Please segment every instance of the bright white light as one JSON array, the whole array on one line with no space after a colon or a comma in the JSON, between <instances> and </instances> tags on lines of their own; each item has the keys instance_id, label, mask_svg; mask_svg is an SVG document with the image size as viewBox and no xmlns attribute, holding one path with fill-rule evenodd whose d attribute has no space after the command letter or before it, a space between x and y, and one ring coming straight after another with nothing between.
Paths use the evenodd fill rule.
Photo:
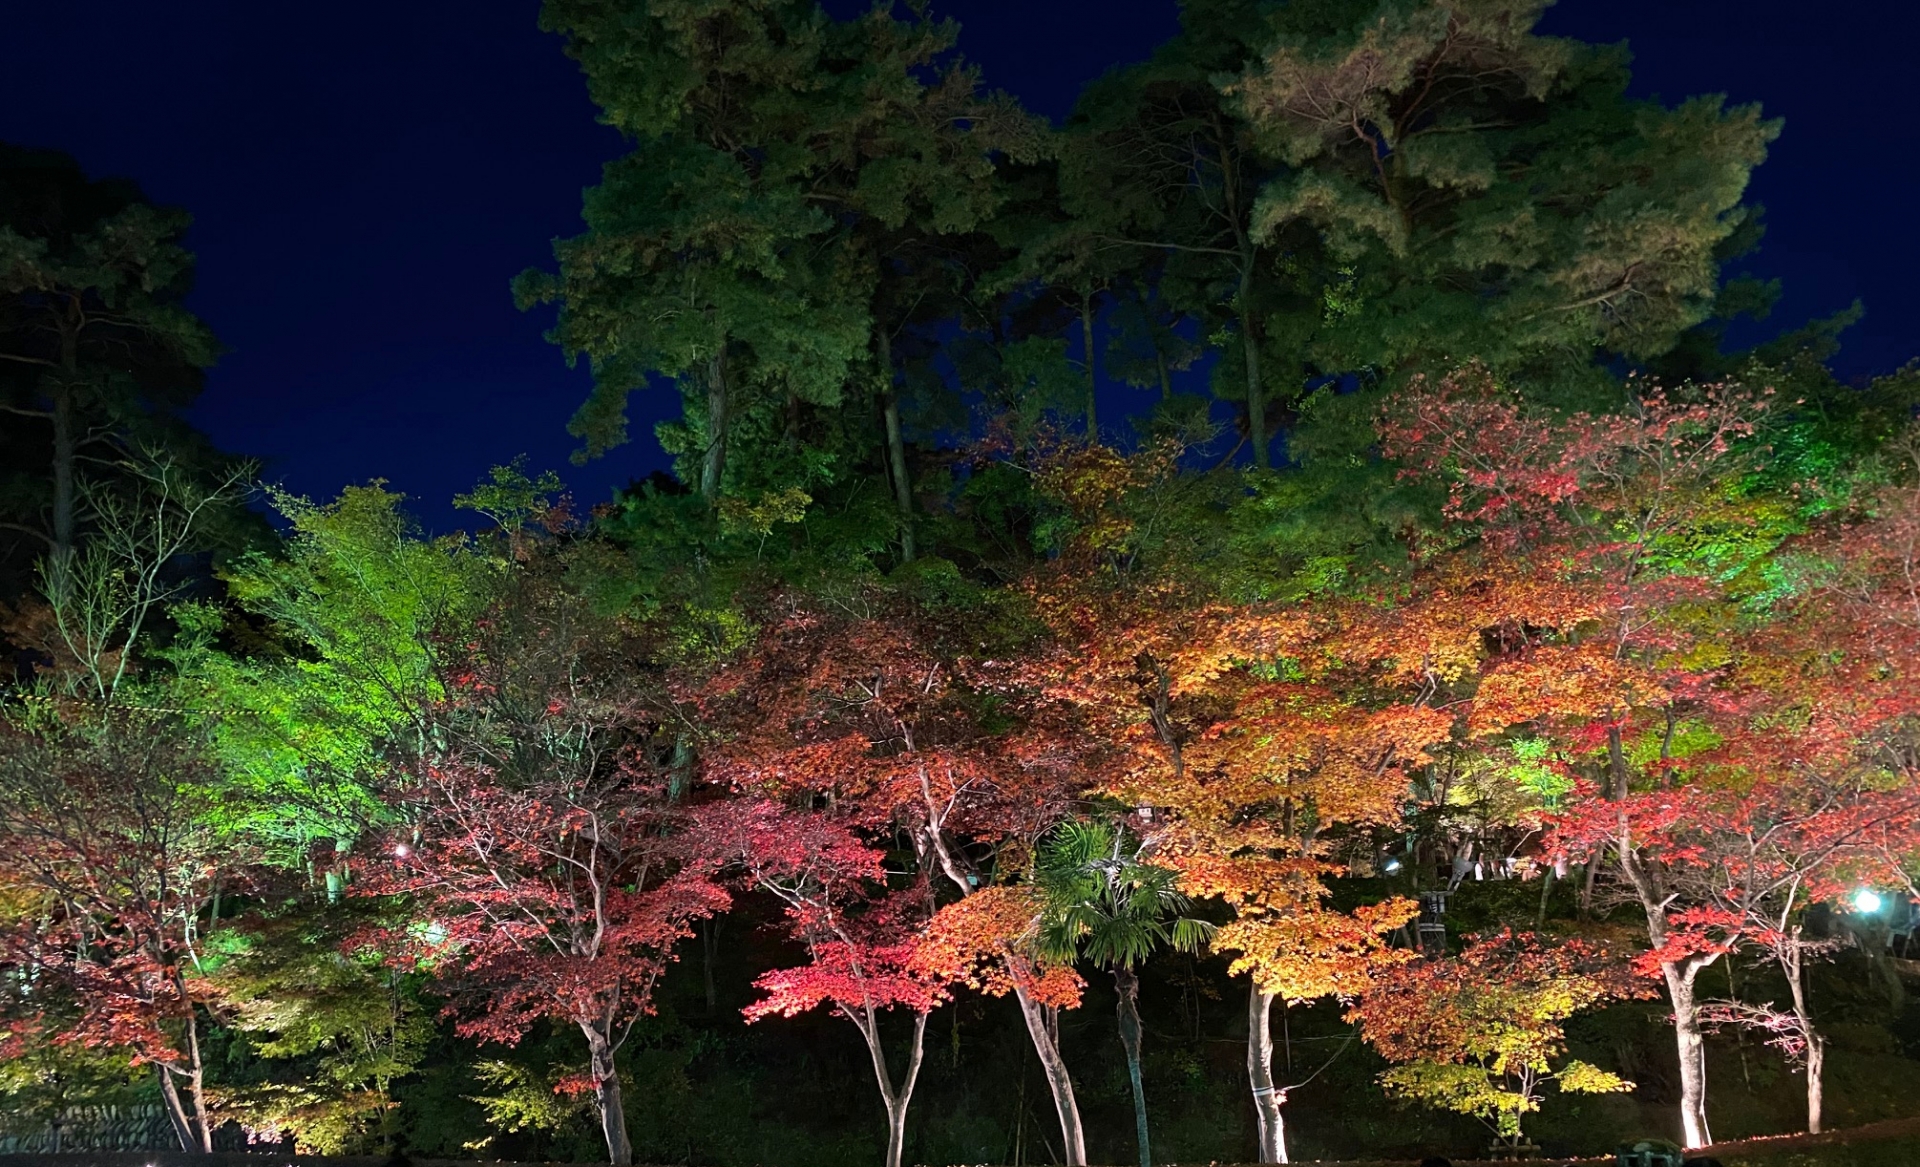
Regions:
<instances>
[{"instance_id":1,"label":"bright white light","mask_svg":"<svg viewBox=\"0 0 1920 1167\"><path fill-rule=\"evenodd\" d=\"M402 843L396 845L393 849L393 854L396 858L405 859L411 854L411 848L406 844Z\"/></svg>"},{"instance_id":2,"label":"bright white light","mask_svg":"<svg viewBox=\"0 0 1920 1167\"><path fill-rule=\"evenodd\" d=\"M1384 873L1391 875L1400 871L1403 865L1398 858L1390 857L1385 860L1383 866Z\"/></svg>"},{"instance_id":3,"label":"bright white light","mask_svg":"<svg viewBox=\"0 0 1920 1167\"><path fill-rule=\"evenodd\" d=\"M1864 887L1856 890L1853 894L1851 903L1855 911L1866 914L1877 912L1883 905L1883 897L1873 889Z\"/></svg>"}]
</instances>

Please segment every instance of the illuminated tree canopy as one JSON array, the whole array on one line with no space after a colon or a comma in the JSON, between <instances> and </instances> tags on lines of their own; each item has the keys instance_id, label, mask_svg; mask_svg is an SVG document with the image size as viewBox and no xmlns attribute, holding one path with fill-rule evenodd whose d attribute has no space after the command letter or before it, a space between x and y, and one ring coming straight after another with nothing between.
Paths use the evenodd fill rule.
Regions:
<instances>
[{"instance_id":1,"label":"illuminated tree canopy","mask_svg":"<svg viewBox=\"0 0 1920 1167\"><path fill-rule=\"evenodd\" d=\"M1834 321L1750 351L1723 346L1726 322L1771 300L1727 268L1759 235L1745 186L1780 127L1751 107L1631 98L1623 51L1538 35L1539 0L1193 0L1153 58L1101 77L1059 127L1028 114L956 54L957 28L905 3L840 17L806 0L548 0L543 12L626 150L585 195L583 228L513 286L593 383L571 426L586 459L624 444L636 393L678 403L654 433L675 466L588 508L522 461L474 469L470 531L428 535L383 481L305 499L212 452L179 418L216 346L186 307L185 217L50 157L0 152L0 519L32 548L0 560L0 638L16 663L0 693L0 1137L32 1135L90 1106L152 1106L186 1152L249 1137L332 1154L728 1163L1238 1161L1481 1150L1587 1153L1654 1131L1686 1143L1887 1117L1917 1106L1905 957L1920 895L1920 372L1842 384L1823 365Z\"/></svg>"}]
</instances>

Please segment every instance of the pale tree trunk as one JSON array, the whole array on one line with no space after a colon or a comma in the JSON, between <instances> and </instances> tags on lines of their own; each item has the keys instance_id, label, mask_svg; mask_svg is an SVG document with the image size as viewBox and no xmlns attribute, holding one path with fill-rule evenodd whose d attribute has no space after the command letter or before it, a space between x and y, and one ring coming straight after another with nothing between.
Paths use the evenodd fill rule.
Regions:
<instances>
[{"instance_id":1,"label":"pale tree trunk","mask_svg":"<svg viewBox=\"0 0 1920 1167\"><path fill-rule=\"evenodd\" d=\"M204 1153L212 1153L212 1127L209 1119L204 1086L204 1064L198 1041L196 1020L189 1014L186 1024L190 1063L188 1079L194 1122L200 1150Z\"/></svg>"},{"instance_id":2,"label":"pale tree trunk","mask_svg":"<svg viewBox=\"0 0 1920 1167\"><path fill-rule=\"evenodd\" d=\"M1795 1016L1806 1041L1806 1067L1807 1133L1817 1134L1822 1132L1824 1051L1824 1038L1816 1029L1812 1020L1805 990L1804 975L1804 950L1800 941L1801 929L1795 925L1779 954L1781 964L1790 988Z\"/></svg>"},{"instance_id":3,"label":"pale tree trunk","mask_svg":"<svg viewBox=\"0 0 1920 1167\"><path fill-rule=\"evenodd\" d=\"M1705 1109L1706 1091L1706 1067L1704 1038L1699 1023L1694 979L1701 967L1690 962L1685 964L1663 964L1662 969L1673 1008L1681 1090L1681 1114L1684 1146L1690 1150L1709 1145L1712 1140Z\"/></svg>"},{"instance_id":4,"label":"pale tree trunk","mask_svg":"<svg viewBox=\"0 0 1920 1167\"><path fill-rule=\"evenodd\" d=\"M1083 1167L1087 1162L1083 1129L1072 1082L1048 1021L1045 1009L1022 986L1016 986L1015 994L1055 1103L1062 1131L1066 1167Z\"/></svg>"},{"instance_id":5,"label":"pale tree trunk","mask_svg":"<svg viewBox=\"0 0 1920 1167\"><path fill-rule=\"evenodd\" d=\"M1084 292L1081 297L1081 319L1086 360L1087 394L1087 437L1090 442L1098 442L1097 399L1097 383L1094 341L1094 324L1091 292Z\"/></svg>"},{"instance_id":6,"label":"pale tree trunk","mask_svg":"<svg viewBox=\"0 0 1920 1167\"><path fill-rule=\"evenodd\" d=\"M187 1115L171 1071L156 1063L155 1068L166 1113L183 1152L193 1153L199 1149L193 1126Z\"/></svg>"},{"instance_id":7,"label":"pale tree trunk","mask_svg":"<svg viewBox=\"0 0 1920 1167\"><path fill-rule=\"evenodd\" d=\"M708 361L707 378L707 435L708 441L701 473L700 490L702 497L710 504L717 503L722 487L727 445L729 401L724 346Z\"/></svg>"},{"instance_id":8,"label":"pale tree trunk","mask_svg":"<svg viewBox=\"0 0 1920 1167\"><path fill-rule=\"evenodd\" d=\"M1085 1139L1073 1086L1048 1018L1049 1011L1032 997L1016 975L1014 993L1056 1105L1062 1132L1067 1167L1084 1167L1086 1162ZM942 825L945 814L932 794L930 781L923 764L920 772L922 796L930 818L924 830L924 850L919 851L922 864L932 859L947 876L963 898L975 892L978 878L972 875L947 842ZM1023 959L1009 950L1004 955L1011 963Z\"/></svg>"},{"instance_id":9,"label":"pale tree trunk","mask_svg":"<svg viewBox=\"0 0 1920 1167\"><path fill-rule=\"evenodd\" d=\"M882 328L878 333L879 358L881 366L881 388L890 472L901 529L902 559L911 562L916 554L911 491L898 400L894 385L889 336Z\"/></svg>"},{"instance_id":10,"label":"pale tree trunk","mask_svg":"<svg viewBox=\"0 0 1920 1167\"><path fill-rule=\"evenodd\" d=\"M1704 1039L1699 1020L1695 980L1700 972L1713 962L1714 957L1693 957L1660 965L1673 1013L1681 1090L1682 1139L1687 1150L1705 1146L1712 1142L1706 1115L1706 1064ZM1633 847L1628 817L1622 812L1617 837L1612 841L1620 869L1635 891L1643 909L1651 947L1657 951L1667 943L1666 913L1670 901L1655 870L1644 866Z\"/></svg>"},{"instance_id":11,"label":"pale tree trunk","mask_svg":"<svg viewBox=\"0 0 1920 1167\"><path fill-rule=\"evenodd\" d=\"M184 979L175 973L168 988L187 1005L181 1029L183 1065L175 1069L159 1068L162 1096L172 1124L184 1150L189 1152L212 1153L212 1128L209 1120L204 1085L204 1062L198 1039L197 1022ZM182 1098L176 1076L184 1079L187 1085L186 1098Z\"/></svg>"},{"instance_id":12,"label":"pale tree trunk","mask_svg":"<svg viewBox=\"0 0 1920 1167\"><path fill-rule=\"evenodd\" d=\"M632 1164L632 1150L628 1135L622 1097L611 1036L598 1022L586 1021L579 1024L589 1046L591 1074L595 1092L595 1102L609 1154L609 1163L615 1165Z\"/></svg>"},{"instance_id":13,"label":"pale tree trunk","mask_svg":"<svg viewBox=\"0 0 1920 1167\"><path fill-rule=\"evenodd\" d=\"M907 1066L900 1084L895 1086L880 1037L876 1012L868 1006L861 1014L845 1013L860 1032L868 1047L876 1080L888 1118L888 1133L886 1167L902 1167L907 1114L923 1058L925 1033L928 1019L928 1013L916 1012Z\"/></svg>"},{"instance_id":14,"label":"pale tree trunk","mask_svg":"<svg viewBox=\"0 0 1920 1167\"><path fill-rule=\"evenodd\" d=\"M1247 1063L1258 1124L1258 1163L1288 1163L1280 1095L1274 1086L1271 1069L1273 1051L1269 1021L1275 995L1263 992L1256 981L1251 987L1249 996Z\"/></svg>"},{"instance_id":15,"label":"pale tree trunk","mask_svg":"<svg viewBox=\"0 0 1920 1167\"><path fill-rule=\"evenodd\" d=\"M1145 1100L1141 1060L1142 1027L1137 1008L1138 979L1131 969L1116 966L1113 971L1116 986L1119 1032L1127 1062L1135 1109L1137 1149L1140 1167L1151 1167L1148 1118Z\"/></svg>"},{"instance_id":16,"label":"pale tree trunk","mask_svg":"<svg viewBox=\"0 0 1920 1167\"><path fill-rule=\"evenodd\" d=\"M1822 1133L1824 1050L1824 1037L1809 1030L1807 1037L1808 1044L1806 1056L1807 1131L1812 1134Z\"/></svg>"}]
</instances>

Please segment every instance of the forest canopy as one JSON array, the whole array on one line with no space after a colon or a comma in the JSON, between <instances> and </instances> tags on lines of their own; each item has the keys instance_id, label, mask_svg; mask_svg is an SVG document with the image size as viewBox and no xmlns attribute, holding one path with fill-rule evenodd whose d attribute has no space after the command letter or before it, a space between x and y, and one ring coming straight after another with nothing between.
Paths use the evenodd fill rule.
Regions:
<instances>
[{"instance_id":1,"label":"forest canopy","mask_svg":"<svg viewBox=\"0 0 1920 1167\"><path fill-rule=\"evenodd\" d=\"M1687 1145L1919 1113L1920 1023L1905 994L1920 855L1920 373L1843 383L1826 368L1852 312L1740 349L1727 337L1779 294L1736 268L1762 234L1746 185L1781 128L1753 106L1631 97L1626 50L1538 34L1544 0L1188 0L1172 40L1091 84L1059 125L1026 111L957 53L958 26L891 0L844 18L802 0L547 0L542 13L626 149L584 195L583 228L511 287L593 382L571 425L583 459L621 456L635 395L669 402L653 435L673 468L585 505L554 474L476 463L468 531L430 536L382 481L301 498L194 432L184 413L221 348L188 307L187 216L55 154L0 146L0 786L0 1150L85 1138L92 1107L148 1116L189 1153L260 1139L315 1153L674 1163L1152 1162L1606 1149L1653 1134Z\"/></svg>"}]
</instances>

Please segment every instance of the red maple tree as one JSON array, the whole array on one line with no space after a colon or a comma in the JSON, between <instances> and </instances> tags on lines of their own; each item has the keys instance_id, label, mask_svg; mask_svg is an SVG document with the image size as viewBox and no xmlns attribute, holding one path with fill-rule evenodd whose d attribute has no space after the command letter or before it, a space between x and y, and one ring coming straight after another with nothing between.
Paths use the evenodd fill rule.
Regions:
<instances>
[{"instance_id":1,"label":"red maple tree","mask_svg":"<svg viewBox=\"0 0 1920 1167\"><path fill-rule=\"evenodd\" d=\"M884 852L865 843L831 812L795 809L782 800L764 795L710 803L703 816L701 839L709 858L748 886L773 895L784 907L789 933L808 952L806 964L767 972L755 984L766 995L743 1010L749 1023L771 1016L791 1017L824 1006L853 1025L866 1045L888 1121L886 1167L902 1167L906 1119L922 1062L928 1014L946 998L946 979L928 972L921 959L924 932L933 908L931 889L922 874L902 889L889 891ZM906 1065L896 1079L881 1035L881 1015L898 1007L913 1014Z\"/></svg>"},{"instance_id":2,"label":"red maple tree","mask_svg":"<svg viewBox=\"0 0 1920 1167\"><path fill-rule=\"evenodd\" d=\"M731 790L825 805L840 826L875 845L897 839L909 845L916 875L953 900L933 917L926 942L912 962L912 975L938 983L960 980L1016 997L1054 1097L1069 1163L1085 1163L1085 1141L1071 1079L1058 1048L1055 1010L1071 1001L1058 990L1063 975L1025 956L1018 941L1035 917L984 912L970 900L999 903L1038 839L1067 813L1076 794L1089 786L1088 743L1066 709L1033 686L1016 658L980 659L978 635L964 621L877 591L843 599L836 609L788 597L747 658L721 669L699 698L701 717L721 738L706 753L702 770L708 781ZM967 977L981 960L994 967L985 976Z\"/></svg>"},{"instance_id":3,"label":"red maple tree","mask_svg":"<svg viewBox=\"0 0 1920 1167\"><path fill-rule=\"evenodd\" d=\"M516 572L464 643L446 650L445 700L421 712L428 748L387 793L398 827L363 839L353 889L357 894L407 897L416 924L363 939L434 972L464 1035L511 1045L543 1018L577 1026L587 1045L588 1071L563 1081L562 1088L591 1093L613 1163L632 1161L615 1056L637 1020L651 1011L653 990L691 921L726 909L730 897L710 878L694 840L666 725L674 707L665 678L649 665L648 645L637 631L574 590L561 557Z\"/></svg>"},{"instance_id":4,"label":"red maple tree","mask_svg":"<svg viewBox=\"0 0 1920 1167\"><path fill-rule=\"evenodd\" d=\"M0 925L0 982L11 987L0 1059L42 1040L126 1051L133 1065L153 1066L166 1112L184 1151L211 1152L213 1126L204 1087L202 1019L219 995L198 975L197 926L214 892L216 872L232 882L244 876L246 857L218 838L209 821L218 772L178 728L131 712L103 714L78 710L0 726L0 883L11 899Z\"/></svg>"},{"instance_id":5,"label":"red maple tree","mask_svg":"<svg viewBox=\"0 0 1920 1167\"><path fill-rule=\"evenodd\" d=\"M589 1072L562 1085L592 1093L613 1164L632 1162L615 1057L637 1019L650 1012L653 989L692 920L726 908L727 895L692 865L665 794L667 779L633 766L587 775L564 774L533 783L509 781L488 768L455 761L426 769L402 797L414 829L381 840L385 853L361 861L358 894L407 896L419 921L403 933L367 938L432 971L452 1002L460 1035L513 1045L539 1020L552 1019L577 1026L588 1044Z\"/></svg>"},{"instance_id":6,"label":"red maple tree","mask_svg":"<svg viewBox=\"0 0 1920 1167\"><path fill-rule=\"evenodd\" d=\"M1887 679L1888 657L1864 651L1871 636L1851 635L1836 611L1762 612L1732 586L1744 564L1779 547L1793 530L1739 483L1764 450L1758 434L1772 406L1769 395L1718 385L1672 391L1636 383L1628 408L1616 415L1559 417L1527 407L1471 371L1415 392L1382 428L1386 448L1415 474L1443 477L1461 549L1442 557L1468 563L1492 553L1566 597L1554 614L1479 609L1487 643L1478 660L1468 728L1475 743L1522 731L1550 744L1574 795L1553 829L1551 852L1587 863L1583 912L1604 866L1617 880L1599 886L1639 908L1649 939L1639 965L1665 983L1679 1048L1682 1132L1689 1147L1709 1143L1705 1091L1700 972L1744 943L1765 942L1792 965L1803 951L1790 930L1795 907L1863 848L1862 813L1891 828L1905 813L1885 806L1867 812L1844 774L1884 722L1886 686L1851 683ZM1791 649L1795 623L1826 647L1842 649L1833 684L1778 681L1820 656ZM1877 538L1826 538L1870 559L1899 545L1894 523ZM1855 604L1886 611L1887 588L1843 572Z\"/></svg>"}]
</instances>

